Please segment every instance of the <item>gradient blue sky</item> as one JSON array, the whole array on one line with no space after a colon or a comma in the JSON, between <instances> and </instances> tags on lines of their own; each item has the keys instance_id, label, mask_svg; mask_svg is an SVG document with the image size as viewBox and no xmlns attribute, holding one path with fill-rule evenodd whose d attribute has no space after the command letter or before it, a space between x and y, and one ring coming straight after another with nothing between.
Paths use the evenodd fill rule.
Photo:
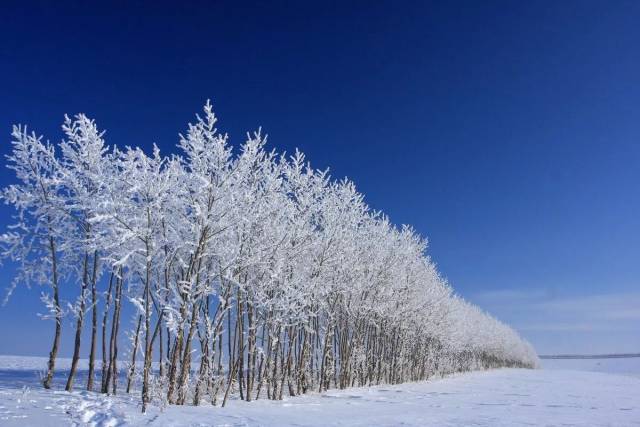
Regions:
<instances>
[{"instance_id":1,"label":"gradient blue sky","mask_svg":"<svg viewBox=\"0 0 640 427\"><path fill-rule=\"evenodd\" d=\"M239 4L211 2L137 2L106 5L3 2L0 13L0 154L8 153L11 123L25 123L57 142L64 113L85 112L97 120L110 144L150 146L154 141L167 153L175 149L178 135L208 97L213 100L222 130L229 131L235 144L242 142L245 132L261 126L270 136L270 146L290 152L299 147L318 168L330 167L334 176L353 178L372 207L387 212L395 223L409 223L430 239L430 254L458 292L518 329L542 353L640 351L640 2L576 1L548 2L323 2ZM36 290L20 289L6 307L0 307L0 353L46 355L53 330L35 315L42 310ZM0 280L7 284L13 271L9 264L0 269ZM12 210L0 207L0 226L5 227ZM12 182L11 172L0 168L0 185ZM64 339L62 355L71 354L70 339Z\"/></svg>"}]
</instances>

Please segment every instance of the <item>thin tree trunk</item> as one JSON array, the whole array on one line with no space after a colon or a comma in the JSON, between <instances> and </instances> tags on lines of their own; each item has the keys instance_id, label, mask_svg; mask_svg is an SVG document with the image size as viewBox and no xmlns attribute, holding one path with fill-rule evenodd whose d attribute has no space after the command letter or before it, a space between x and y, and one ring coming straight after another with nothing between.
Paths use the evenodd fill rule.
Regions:
<instances>
[{"instance_id":1,"label":"thin tree trunk","mask_svg":"<svg viewBox=\"0 0 640 427\"><path fill-rule=\"evenodd\" d=\"M56 312L55 319L56 324L54 338L51 350L49 356L47 373L43 383L44 389L50 389L53 378L57 354L60 340L61 330L62 311L60 306L59 297L57 259L54 239L50 235L49 242L52 264L52 284L54 295L54 304Z\"/></svg>"},{"instance_id":2,"label":"thin tree trunk","mask_svg":"<svg viewBox=\"0 0 640 427\"><path fill-rule=\"evenodd\" d=\"M142 413L146 412L147 405L150 400L149 391L149 385L152 355L150 323L151 311L150 307L151 303L151 273L150 252L148 242L146 245L147 262L146 269L145 292L145 349L143 373L142 402Z\"/></svg>"},{"instance_id":3,"label":"thin tree trunk","mask_svg":"<svg viewBox=\"0 0 640 427\"><path fill-rule=\"evenodd\" d=\"M137 323L136 331L134 340L131 363L129 371L127 378L127 382L126 393L130 393L132 381L135 373L136 358L138 346L140 330L143 318L143 315L139 315Z\"/></svg>"},{"instance_id":4,"label":"thin tree trunk","mask_svg":"<svg viewBox=\"0 0 640 427\"><path fill-rule=\"evenodd\" d=\"M107 354L106 335L107 321L111 303L111 298L113 285L114 273L112 272L110 276L109 285L106 299L104 312L102 322L102 333L101 337L102 357L101 393L106 393L106 387L108 375L107 373L108 367Z\"/></svg>"},{"instance_id":5,"label":"thin tree trunk","mask_svg":"<svg viewBox=\"0 0 640 427\"><path fill-rule=\"evenodd\" d=\"M254 386L256 362L256 326L253 317L253 306L247 302L248 330L248 346L249 344L247 355L247 376L246 397L247 401L251 401Z\"/></svg>"},{"instance_id":6,"label":"thin tree trunk","mask_svg":"<svg viewBox=\"0 0 640 427\"><path fill-rule=\"evenodd\" d=\"M260 394L262 388L266 370L263 370L264 367L269 365L271 354L271 339L269 338L267 346L267 356L265 361L264 353L261 353L260 360L258 368L258 382L256 394L255 400L259 400ZM263 325L262 332L261 346L264 348L264 342L266 330L268 327L266 321ZM269 336L269 334L266 335Z\"/></svg>"},{"instance_id":7,"label":"thin tree trunk","mask_svg":"<svg viewBox=\"0 0 640 427\"><path fill-rule=\"evenodd\" d=\"M94 253L91 287L92 299L92 324L91 347L89 359L89 368L87 384L87 390L92 391L93 389L95 362L97 327L97 292L96 288L97 276L97 263L98 253L96 250Z\"/></svg>"},{"instance_id":8,"label":"thin tree trunk","mask_svg":"<svg viewBox=\"0 0 640 427\"><path fill-rule=\"evenodd\" d=\"M109 350L109 365L107 371L107 377L103 387L103 393L109 393L110 378L112 381L112 393L116 395L117 379L117 337L119 329L120 316L123 282L122 273L122 269L120 269L119 275L116 279L116 285L114 297L114 310L112 318L111 332Z\"/></svg>"},{"instance_id":9,"label":"thin tree trunk","mask_svg":"<svg viewBox=\"0 0 640 427\"><path fill-rule=\"evenodd\" d=\"M77 316L76 330L73 355L71 367L65 389L67 391L72 391L73 387L73 384L78 362L81 343L81 336L83 324L85 305L85 294L88 284L88 253L85 253L83 268L83 281L81 289L80 302L80 307Z\"/></svg>"},{"instance_id":10,"label":"thin tree trunk","mask_svg":"<svg viewBox=\"0 0 640 427\"><path fill-rule=\"evenodd\" d=\"M211 374L210 372L211 368L210 349L211 333L210 304L210 298L207 294L204 305L202 308L203 312L204 335L203 337L198 329L198 335L200 343L201 354L200 359L200 365L198 373L198 377L195 388L193 400L193 406L199 406L203 388L204 386L206 391L210 385ZM214 340L213 345L215 351L215 342Z\"/></svg>"},{"instance_id":11,"label":"thin tree trunk","mask_svg":"<svg viewBox=\"0 0 640 427\"><path fill-rule=\"evenodd\" d=\"M174 403L174 393L176 386L178 371L178 367L179 355L181 351L184 332L184 326L181 324L178 329L172 350L171 349L168 377L168 382L167 399L169 403ZM185 302L182 302L181 309L181 318L184 319L186 315L186 311Z\"/></svg>"},{"instance_id":12,"label":"thin tree trunk","mask_svg":"<svg viewBox=\"0 0 640 427\"><path fill-rule=\"evenodd\" d=\"M236 321L238 325L237 329L238 349L244 349L244 305L241 299L240 290L238 290L237 299L237 317ZM240 395L240 399L244 401L244 382L243 378L244 362L244 350L238 352L238 373L238 382Z\"/></svg>"},{"instance_id":13,"label":"thin tree trunk","mask_svg":"<svg viewBox=\"0 0 640 427\"><path fill-rule=\"evenodd\" d=\"M164 360L163 349L163 330L162 326L160 326L159 337L159 375L162 379L164 376L164 371L165 373L163 358ZM160 314L160 320L162 317L162 311Z\"/></svg>"},{"instance_id":14,"label":"thin tree trunk","mask_svg":"<svg viewBox=\"0 0 640 427\"><path fill-rule=\"evenodd\" d=\"M187 384L189 376L191 364L191 345L195 331L198 319L198 315L200 308L199 304L194 304L192 310L192 316L190 321L189 330L185 340L180 373L178 384L178 395L177 404L183 405L186 399L187 389Z\"/></svg>"}]
</instances>

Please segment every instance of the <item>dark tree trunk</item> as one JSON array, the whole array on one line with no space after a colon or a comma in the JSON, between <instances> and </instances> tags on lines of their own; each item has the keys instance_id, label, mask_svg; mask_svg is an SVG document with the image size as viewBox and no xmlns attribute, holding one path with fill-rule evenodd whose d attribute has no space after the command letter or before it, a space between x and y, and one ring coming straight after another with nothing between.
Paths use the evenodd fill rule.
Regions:
<instances>
[{"instance_id":1,"label":"dark tree trunk","mask_svg":"<svg viewBox=\"0 0 640 427\"><path fill-rule=\"evenodd\" d=\"M74 379L77 368L81 344L81 336L84 318L85 302L85 295L88 285L88 259L89 255L85 253L83 268L83 281L81 289L80 302L80 307L77 315L76 330L74 345L74 349L71 367L65 389L67 391L72 391Z\"/></svg>"},{"instance_id":2,"label":"dark tree trunk","mask_svg":"<svg viewBox=\"0 0 640 427\"><path fill-rule=\"evenodd\" d=\"M55 329L55 333L51 351L50 351L49 356L47 373L43 383L44 389L50 389L55 367L55 362L57 355L60 340L61 330L62 311L60 306L59 297L58 281L57 260L54 238L50 236L49 242L52 264L52 284L54 295L54 303L56 312L55 321L56 322Z\"/></svg>"},{"instance_id":3,"label":"dark tree trunk","mask_svg":"<svg viewBox=\"0 0 640 427\"><path fill-rule=\"evenodd\" d=\"M107 353L106 337L107 321L110 307L111 303L111 298L113 285L114 273L112 272L110 277L105 306L102 322L102 333L101 337L102 357L101 393L106 393L107 383L108 385L108 376L107 372L108 368ZM111 355L111 349L110 352Z\"/></svg>"},{"instance_id":4,"label":"dark tree trunk","mask_svg":"<svg viewBox=\"0 0 640 427\"><path fill-rule=\"evenodd\" d=\"M92 392L93 388L95 365L96 340L97 334L97 292L96 288L97 276L97 270L98 254L96 250L94 253L92 278L91 283L92 305L92 328L90 353L89 360L89 368L87 384L87 390Z\"/></svg>"},{"instance_id":5,"label":"dark tree trunk","mask_svg":"<svg viewBox=\"0 0 640 427\"><path fill-rule=\"evenodd\" d=\"M134 339L131 363L129 371L127 377L127 382L126 393L130 393L132 383L135 372L135 368L137 352L139 340L139 335L142 322L143 318L143 315L139 315L137 323L136 331Z\"/></svg>"}]
</instances>

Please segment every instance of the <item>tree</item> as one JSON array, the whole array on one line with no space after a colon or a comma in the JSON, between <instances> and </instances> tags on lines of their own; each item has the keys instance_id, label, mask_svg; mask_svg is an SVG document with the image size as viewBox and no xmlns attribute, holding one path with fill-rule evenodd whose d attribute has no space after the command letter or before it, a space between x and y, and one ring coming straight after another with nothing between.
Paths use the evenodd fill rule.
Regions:
<instances>
[{"instance_id":1,"label":"tree","mask_svg":"<svg viewBox=\"0 0 640 427\"><path fill-rule=\"evenodd\" d=\"M293 396L313 390L421 380L448 373L499 367L536 367L536 351L513 330L455 294L427 254L428 242L409 226L395 226L385 214L371 210L352 181L331 179L327 171L314 170L300 151L290 156L265 149L268 140L259 129L234 151L226 134L218 133L212 106L208 101L203 112L179 139L179 154L165 157L155 145L149 154L138 147L108 148L94 121L81 114L65 120L60 150L18 127L14 129L14 150L8 161L19 182L3 190L3 199L17 208L17 224L1 237L3 256L20 264L15 283L36 281L50 286L54 294L43 298L57 324L45 387L50 387L60 336L61 305L58 289L66 280L80 283L80 293L71 310L76 316L74 351L67 389L71 390L81 349L80 340L86 310L93 311L87 390L93 388L97 339L98 288L102 282L107 290L102 307L102 393L116 393L119 328L123 303L130 303L135 310L126 392L136 389L138 353L142 358L141 389L142 411L156 399L179 405L208 401L225 405L231 394L248 401L260 398L282 399L285 393ZM109 277L108 283L99 279L104 271ZM159 362L159 371L152 370L153 362ZM108 318L111 330L107 345Z\"/></svg>"},{"instance_id":2,"label":"tree","mask_svg":"<svg viewBox=\"0 0 640 427\"><path fill-rule=\"evenodd\" d=\"M64 197L61 193L60 164L53 145L48 142L42 142L42 138L28 132L26 127L14 126L12 134L12 152L7 158L7 167L15 172L18 183L6 187L2 192L2 198L6 203L14 206L17 211L16 222L9 227L10 231L1 236L3 258L9 258L18 264L18 273L13 282L13 286L21 282L28 285L34 282L49 285L53 294L43 293L42 298L49 312L45 317L55 320L55 332L47 366L47 372L43 382L45 389L51 387L60 340L62 319L64 314L60 298L60 281L66 270L65 249L66 239L70 227L66 210Z\"/></svg>"}]
</instances>

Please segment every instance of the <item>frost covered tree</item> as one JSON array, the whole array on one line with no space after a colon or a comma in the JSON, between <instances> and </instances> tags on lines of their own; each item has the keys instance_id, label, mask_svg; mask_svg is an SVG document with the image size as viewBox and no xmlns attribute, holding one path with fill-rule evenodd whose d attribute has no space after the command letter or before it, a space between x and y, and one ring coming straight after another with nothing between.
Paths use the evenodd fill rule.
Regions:
<instances>
[{"instance_id":1,"label":"frost covered tree","mask_svg":"<svg viewBox=\"0 0 640 427\"><path fill-rule=\"evenodd\" d=\"M60 340L62 320L64 313L60 298L60 281L66 270L66 239L69 229L69 224L65 198L63 194L60 173L60 161L52 144L45 142L34 133L29 133L26 127L14 126L12 134L12 153L7 157L8 167L15 172L17 183L2 189L2 199L6 203L14 206L16 210L15 223L9 226L9 231L1 236L2 250L3 257L12 259L18 266L17 274L9 291L9 296L15 284L22 283L29 285L35 283L49 285L52 291L41 294L48 312L45 317L55 320L55 332L43 385L46 389L51 387Z\"/></svg>"},{"instance_id":2,"label":"frost covered tree","mask_svg":"<svg viewBox=\"0 0 640 427\"><path fill-rule=\"evenodd\" d=\"M116 393L123 302L135 309L126 391L140 390L143 412L153 401L181 405L208 402L224 405L232 394L247 402L258 398L280 399L313 390L421 380L453 372L500 367L536 367L535 350L513 330L456 295L427 255L427 242L409 226L396 227L386 215L370 209L352 181L332 179L327 172L313 169L300 151L290 156L265 149L266 137L258 130L234 151L226 134L219 133L211 104L206 103L203 114L180 136L176 155L164 156L156 146L149 154L138 147L108 147L95 123L82 114L64 121L65 139L56 147L16 126L8 166L16 172L16 183L3 190L2 198L17 209L16 222L2 237L3 256L19 264L14 284L36 282L50 286L54 297L42 297L57 325L45 387L50 387L59 341L60 320L64 314L58 293L60 285L80 283L77 301L69 306L77 321L72 369L66 386L70 391L80 352L85 313L91 312L88 390L92 390L99 344L102 356L100 392ZM98 340L98 313L103 333Z\"/></svg>"},{"instance_id":3,"label":"frost covered tree","mask_svg":"<svg viewBox=\"0 0 640 427\"><path fill-rule=\"evenodd\" d=\"M95 123L84 115L80 114L73 119L66 117L62 128L67 138L60 143L61 158L59 172L65 200L65 211L71 224L66 238L68 242L68 251L74 254L78 259L76 263L75 274L81 285L80 294L72 310L76 317L76 330L72 363L66 386L67 391L72 390L81 348L81 337L84 321L85 312L89 298L92 317L91 338L87 389L92 391L94 378L97 334L97 313L98 309L97 292L97 284L102 268L97 238L91 223L95 214L93 207L94 199L102 190L104 184L103 177L110 173L109 166L104 156L107 150L102 137L103 133L99 131Z\"/></svg>"}]
</instances>

